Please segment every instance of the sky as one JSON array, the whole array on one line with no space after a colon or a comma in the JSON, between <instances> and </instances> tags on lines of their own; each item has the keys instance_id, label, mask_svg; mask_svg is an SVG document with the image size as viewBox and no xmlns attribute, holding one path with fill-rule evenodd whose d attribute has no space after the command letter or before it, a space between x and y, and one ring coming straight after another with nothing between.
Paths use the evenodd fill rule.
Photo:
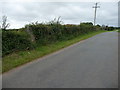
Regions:
<instances>
[{"instance_id":1,"label":"sky","mask_svg":"<svg viewBox=\"0 0 120 90\"><path fill-rule=\"evenodd\" d=\"M118 7L118 27L120 27L120 2L119 0Z\"/></svg>"},{"instance_id":2,"label":"sky","mask_svg":"<svg viewBox=\"0 0 120 90\"><path fill-rule=\"evenodd\" d=\"M53 20L55 18L61 17L61 19L64 23L65 24L79 24L82 22L93 22L94 16L94 8L91 8L94 6L95 2L11 2L7 1L9 2L0 2L0 6L2 10L1 10L0 14L1 16L6 15L8 19L9 24L10 22L10 27L8 28L19 28L23 27L27 24L38 21L39 22L45 22ZM96 24L112 26L118 26L118 3L116 2L100 2L97 4L101 7L97 9L97 17Z\"/></svg>"}]
</instances>

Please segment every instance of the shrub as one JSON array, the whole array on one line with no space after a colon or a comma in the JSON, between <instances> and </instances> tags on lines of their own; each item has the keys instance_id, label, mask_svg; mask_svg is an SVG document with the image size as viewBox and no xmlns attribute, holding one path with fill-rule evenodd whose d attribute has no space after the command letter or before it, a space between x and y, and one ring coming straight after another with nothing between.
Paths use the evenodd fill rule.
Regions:
<instances>
[{"instance_id":1,"label":"shrub","mask_svg":"<svg viewBox=\"0 0 120 90\"><path fill-rule=\"evenodd\" d=\"M91 32L95 30L93 24L91 23L81 23L80 25L80 29L81 33L86 33Z\"/></svg>"},{"instance_id":2,"label":"shrub","mask_svg":"<svg viewBox=\"0 0 120 90\"><path fill-rule=\"evenodd\" d=\"M39 22L29 24L24 27L26 28L15 29L11 30L11 29L1 32L3 33L2 37L3 43L2 41L2 46L3 56L10 53L17 51L26 50L34 48L34 46L35 44L37 48L37 45L45 45L56 42L56 41L67 40L68 40L82 34L86 34L90 32L92 32L96 30L99 30L100 28L100 26L93 26L93 24L88 22L89 23L81 23L80 25L66 24L63 25L61 21L60 22L60 18L56 19L53 19L55 20L45 23L37 23ZM35 41L35 43L34 44L31 39L32 37ZM27 29L27 33L26 31Z\"/></svg>"},{"instance_id":3,"label":"shrub","mask_svg":"<svg viewBox=\"0 0 120 90\"><path fill-rule=\"evenodd\" d=\"M81 34L89 33L90 32L94 31L94 27L92 23L82 23L79 25L68 24L66 25L62 25L60 20L58 19L59 20L53 19L55 20L45 23L33 23L25 26L26 30L28 26L29 28L29 30L34 34L36 42L43 45L53 42L60 40L63 40L70 39Z\"/></svg>"},{"instance_id":4,"label":"shrub","mask_svg":"<svg viewBox=\"0 0 120 90\"><path fill-rule=\"evenodd\" d=\"M32 43L29 41L27 37L21 34L13 32L14 31L2 31L2 56L3 56L7 54L11 53L15 51L26 50L34 48L33 47Z\"/></svg>"}]
</instances>

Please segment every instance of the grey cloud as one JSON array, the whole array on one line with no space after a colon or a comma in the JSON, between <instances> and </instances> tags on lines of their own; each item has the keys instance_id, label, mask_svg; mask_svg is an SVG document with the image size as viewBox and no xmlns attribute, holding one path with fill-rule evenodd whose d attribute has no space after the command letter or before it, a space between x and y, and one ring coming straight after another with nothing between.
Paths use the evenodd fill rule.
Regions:
<instances>
[{"instance_id":1,"label":"grey cloud","mask_svg":"<svg viewBox=\"0 0 120 90\"><path fill-rule=\"evenodd\" d=\"M4 5L2 6L3 10L3 14L7 15L11 23L11 28L15 28L24 26L27 23L37 21L44 22L42 21L47 21L51 20L60 16L64 23L79 24L79 23L84 21L88 22L93 21L94 9L91 7L95 4L92 2L27 2L23 3L15 2L16 3L10 2L12 3L8 2L1 5ZM97 23L103 25L101 24L105 24L117 26L117 22L116 24L118 18L116 17L118 17L117 3L113 2L111 2L107 3L103 2L99 4L101 7L97 12ZM15 25L16 23L16 27Z\"/></svg>"}]
</instances>

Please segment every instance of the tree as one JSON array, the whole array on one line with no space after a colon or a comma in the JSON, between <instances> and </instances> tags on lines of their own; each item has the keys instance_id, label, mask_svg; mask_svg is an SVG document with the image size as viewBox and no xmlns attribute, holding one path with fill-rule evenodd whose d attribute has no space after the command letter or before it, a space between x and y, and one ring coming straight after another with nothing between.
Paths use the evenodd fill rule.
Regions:
<instances>
[{"instance_id":1,"label":"tree","mask_svg":"<svg viewBox=\"0 0 120 90\"><path fill-rule=\"evenodd\" d=\"M3 15L5 16L2 16L2 23L1 28L2 30L6 30L6 27L7 29L10 25L11 24L7 23L7 16Z\"/></svg>"}]
</instances>

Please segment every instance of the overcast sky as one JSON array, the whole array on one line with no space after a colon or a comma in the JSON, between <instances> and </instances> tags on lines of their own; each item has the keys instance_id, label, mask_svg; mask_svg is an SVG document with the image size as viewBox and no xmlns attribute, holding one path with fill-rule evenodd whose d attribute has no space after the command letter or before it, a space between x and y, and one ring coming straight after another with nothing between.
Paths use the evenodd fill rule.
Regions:
<instances>
[{"instance_id":1,"label":"overcast sky","mask_svg":"<svg viewBox=\"0 0 120 90\"><path fill-rule=\"evenodd\" d=\"M61 16L61 20L66 24L79 24L81 22L93 22L94 13L94 9L92 7L96 3L92 2L23 2L25 3L19 2L1 2L0 5L2 8L2 12L0 12L1 15L6 15L8 17L8 21L10 24L10 28L17 28L24 27L24 25L29 23L37 21L40 22L48 21L53 20L53 19L58 17ZM100 8L98 8L97 13L97 24L104 25L114 26L118 26L118 3L116 2L100 2L99 4Z\"/></svg>"}]
</instances>

